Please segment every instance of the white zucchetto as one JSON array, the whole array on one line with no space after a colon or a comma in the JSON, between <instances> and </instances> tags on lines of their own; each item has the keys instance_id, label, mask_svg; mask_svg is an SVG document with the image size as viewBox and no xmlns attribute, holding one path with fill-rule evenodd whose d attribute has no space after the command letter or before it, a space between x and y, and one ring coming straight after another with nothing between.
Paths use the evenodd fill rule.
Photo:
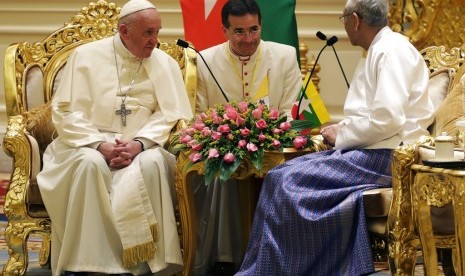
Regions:
<instances>
[{"instance_id":1,"label":"white zucchetto","mask_svg":"<svg viewBox=\"0 0 465 276\"><path fill-rule=\"evenodd\" d=\"M128 15L142 10L149 9L156 9L156 7L150 2L146 0L130 0L124 5L120 11L119 18L121 18Z\"/></svg>"}]
</instances>

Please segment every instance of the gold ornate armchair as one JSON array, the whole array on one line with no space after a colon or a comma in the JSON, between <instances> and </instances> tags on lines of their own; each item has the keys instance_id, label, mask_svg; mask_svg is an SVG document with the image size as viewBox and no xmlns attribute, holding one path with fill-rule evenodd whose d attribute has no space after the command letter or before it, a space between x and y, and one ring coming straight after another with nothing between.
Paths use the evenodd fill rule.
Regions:
<instances>
[{"instance_id":1,"label":"gold ornate armchair","mask_svg":"<svg viewBox=\"0 0 465 276\"><path fill-rule=\"evenodd\" d=\"M13 169L5 200L4 211L8 221L5 231L6 243L8 247L9 258L3 268L3 275L25 275L28 264L27 239L32 233L41 235L43 243L39 258L40 264L45 266L49 258L51 223L42 201L35 177L41 168L42 154L46 147L56 136L51 119L49 102L53 95L60 77L61 70L73 49L82 44L114 35L117 30L117 20L120 9L116 4L102 0L90 3L73 16L70 21L40 42L35 43L23 42L10 45L6 51L4 63L4 76L6 104L8 119L7 131L4 138L3 146L6 153L13 158ZM159 48L168 53L177 60L182 70L192 109L195 107L195 96L197 77L195 51L188 49L183 49L174 44L160 43Z\"/></svg>"},{"instance_id":2,"label":"gold ornate armchair","mask_svg":"<svg viewBox=\"0 0 465 276\"><path fill-rule=\"evenodd\" d=\"M428 204L440 208L432 208L430 214L426 214L431 220L432 231L428 235L434 236L434 246L438 248L455 248L454 217L447 203L451 203L450 185L460 184L456 181L450 184L445 174L437 173L439 170L429 169L422 166L422 161L434 158L434 138L444 131L453 136L457 135L454 123L463 116L463 111L465 92L465 68L463 64L465 60L465 45L448 50L444 47L438 47L432 46L425 49L422 53L430 68L437 69L444 67L451 69L451 80L446 93L443 98L436 98L438 106L435 115L435 122L431 129L431 137L424 137L415 144L402 146L395 148L392 165L393 182L392 195L392 202L388 217L388 247L390 268L393 275L413 275L416 258L418 249L431 252L431 248L425 248L424 240L420 243L421 239L425 234L421 229L419 224L418 215L414 210L421 207L415 202L428 199ZM418 172L427 172L436 171L435 181L439 188L434 190L432 184L424 187L421 194L415 191L414 184ZM424 256L425 262L431 264L436 256L435 251L433 255ZM456 158L463 158L462 151L455 151ZM465 170L458 170L451 174L464 174ZM426 210L423 205L420 210ZM464 251L464 247L457 251ZM454 266L460 264L455 262Z\"/></svg>"}]
</instances>

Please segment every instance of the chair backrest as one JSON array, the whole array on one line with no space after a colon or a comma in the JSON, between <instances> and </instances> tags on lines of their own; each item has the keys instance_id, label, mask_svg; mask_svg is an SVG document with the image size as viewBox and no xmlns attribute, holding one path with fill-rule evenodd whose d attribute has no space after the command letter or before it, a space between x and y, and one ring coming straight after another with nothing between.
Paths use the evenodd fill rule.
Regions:
<instances>
[{"instance_id":1,"label":"chair backrest","mask_svg":"<svg viewBox=\"0 0 465 276\"><path fill-rule=\"evenodd\" d=\"M429 94L435 108L435 121L429 130L432 137L439 135L443 131L449 130L451 123L458 118L454 118L462 115L462 110L451 110L444 112L445 101L447 96L448 103L455 98L456 94L451 92L460 81L465 72L465 66L463 66L465 59L465 45L458 47L454 47L450 49L444 46L430 46L420 51L430 71L430 78L428 88Z\"/></svg>"},{"instance_id":2,"label":"chair backrest","mask_svg":"<svg viewBox=\"0 0 465 276\"><path fill-rule=\"evenodd\" d=\"M433 73L445 69L449 69L451 73L451 86L459 81L460 78L463 74L464 67L462 66L465 62L465 44L458 47L454 47L450 48L450 49L443 45L439 46L430 46L425 48L420 51L429 69L430 73Z\"/></svg>"},{"instance_id":3,"label":"chair backrest","mask_svg":"<svg viewBox=\"0 0 465 276\"><path fill-rule=\"evenodd\" d=\"M399 32L407 36L415 47L420 50L430 46L443 45L449 48L460 47L465 43L465 17L462 15L465 14L465 5L463 0L390 0L389 19L391 28L395 31Z\"/></svg>"},{"instance_id":4,"label":"chair backrest","mask_svg":"<svg viewBox=\"0 0 465 276\"><path fill-rule=\"evenodd\" d=\"M73 49L83 44L114 35L117 31L117 24L120 7L113 3L102 0L90 3L74 16L62 27L51 34L42 41L37 43L23 42L10 45L6 50L4 64L4 79L7 115L12 116L21 114L34 108L39 107L50 101L58 84L61 71ZM172 56L179 64L182 70L192 109L195 109L195 93L197 84L196 55L194 50L181 48L174 43L162 43L158 47Z\"/></svg>"}]
</instances>

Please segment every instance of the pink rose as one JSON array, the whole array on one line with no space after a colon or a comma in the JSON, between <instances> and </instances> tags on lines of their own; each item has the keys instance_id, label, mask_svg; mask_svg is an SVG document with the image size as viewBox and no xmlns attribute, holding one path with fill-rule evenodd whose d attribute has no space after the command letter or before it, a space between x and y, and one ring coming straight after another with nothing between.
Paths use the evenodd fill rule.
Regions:
<instances>
[{"instance_id":1,"label":"pink rose","mask_svg":"<svg viewBox=\"0 0 465 276\"><path fill-rule=\"evenodd\" d=\"M244 101L242 103L241 101L238 105L238 108L240 113L245 113L248 109L248 103Z\"/></svg>"},{"instance_id":2,"label":"pink rose","mask_svg":"<svg viewBox=\"0 0 465 276\"><path fill-rule=\"evenodd\" d=\"M213 148L210 148L208 154L208 159L217 158L219 157L219 153L217 149Z\"/></svg>"},{"instance_id":3,"label":"pink rose","mask_svg":"<svg viewBox=\"0 0 465 276\"><path fill-rule=\"evenodd\" d=\"M278 140L273 140L272 142L272 146L276 148L279 148L281 146L281 142Z\"/></svg>"},{"instance_id":4,"label":"pink rose","mask_svg":"<svg viewBox=\"0 0 465 276\"><path fill-rule=\"evenodd\" d=\"M195 130L197 130L201 131L205 126L205 124L201 121L195 121L194 125L193 126Z\"/></svg>"},{"instance_id":5,"label":"pink rose","mask_svg":"<svg viewBox=\"0 0 465 276\"><path fill-rule=\"evenodd\" d=\"M250 130L246 128L242 129L240 129L240 132L243 137L247 137L250 133Z\"/></svg>"},{"instance_id":6,"label":"pink rose","mask_svg":"<svg viewBox=\"0 0 465 276\"><path fill-rule=\"evenodd\" d=\"M202 121L205 121L206 118L207 120L208 116L207 114L203 112L204 113L199 114L201 115L199 116Z\"/></svg>"},{"instance_id":7,"label":"pink rose","mask_svg":"<svg viewBox=\"0 0 465 276\"><path fill-rule=\"evenodd\" d=\"M258 148L255 144L251 143L248 143L247 146L248 151L250 152L254 152L258 150Z\"/></svg>"},{"instance_id":8,"label":"pink rose","mask_svg":"<svg viewBox=\"0 0 465 276\"><path fill-rule=\"evenodd\" d=\"M182 135L180 138L180 142L184 144L186 144L192 140L192 137L189 135Z\"/></svg>"},{"instance_id":9,"label":"pink rose","mask_svg":"<svg viewBox=\"0 0 465 276\"><path fill-rule=\"evenodd\" d=\"M222 136L223 135L219 132L213 132L212 135L212 139L215 141L219 140Z\"/></svg>"},{"instance_id":10,"label":"pink rose","mask_svg":"<svg viewBox=\"0 0 465 276\"><path fill-rule=\"evenodd\" d=\"M189 157L190 160L195 163L196 162L200 160L201 158L201 154L197 152L194 152L190 154Z\"/></svg>"},{"instance_id":11,"label":"pink rose","mask_svg":"<svg viewBox=\"0 0 465 276\"><path fill-rule=\"evenodd\" d=\"M262 118L263 111L262 110L262 109L256 108L258 109L254 109L252 112L252 115L254 119L258 119Z\"/></svg>"},{"instance_id":12,"label":"pink rose","mask_svg":"<svg viewBox=\"0 0 465 276\"><path fill-rule=\"evenodd\" d=\"M281 130L285 131L290 129L291 125L291 123L289 122L282 122L279 127Z\"/></svg>"},{"instance_id":13,"label":"pink rose","mask_svg":"<svg viewBox=\"0 0 465 276\"><path fill-rule=\"evenodd\" d=\"M269 115L270 119L271 119L275 120L279 118L280 112L276 109L271 109L269 113Z\"/></svg>"},{"instance_id":14,"label":"pink rose","mask_svg":"<svg viewBox=\"0 0 465 276\"><path fill-rule=\"evenodd\" d=\"M223 159L226 163L230 163L234 162L235 158L234 154L230 153L227 153L223 158Z\"/></svg>"},{"instance_id":15,"label":"pink rose","mask_svg":"<svg viewBox=\"0 0 465 276\"><path fill-rule=\"evenodd\" d=\"M197 142L196 140L193 140L189 142L189 144L192 149L192 150L196 151L200 151L202 148L202 144Z\"/></svg>"},{"instance_id":16,"label":"pink rose","mask_svg":"<svg viewBox=\"0 0 465 276\"><path fill-rule=\"evenodd\" d=\"M206 127L201 131L201 135L205 137L207 137L211 135L212 131L207 127Z\"/></svg>"},{"instance_id":17,"label":"pink rose","mask_svg":"<svg viewBox=\"0 0 465 276\"><path fill-rule=\"evenodd\" d=\"M255 124L257 128L261 129L265 129L267 126L267 124L265 120L263 119L261 119L257 121L256 124Z\"/></svg>"},{"instance_id":18,"label":"pink rose","mask_svg":"<svg viewBox=\"0 0 465 276\"><path fill-rule=\"evenodd\" d=\"M266 140L266 136L262 133L260 133L258 137L258 139L261 143L262 142Z\"/></svg>"},{"instance_id":19,"label":"pink rose","mask_svg":"<svg viewBox=\"0 0 465 276\"><path fill-rule=\"evenodd\" d=\"M237 116L236 121L236 125L239 126L243 125L245 121L245 119L240 116Z\"/></svg>"},{"instance_id":20,"label":"pink rose","mask_svg":"<svg viewBox=\"0 0 465 276\"><path fill-rule=\"evenodd\" d=\"M265 109L265 105L263 104L258 104L257 108L263 111Z\"/></svg>"},{"instance_id":21,"label":"pink rose","mask_svg":"<svg viewBox=\"0 0 465 276\"><path fill-rule=\"evenodd\" d=\"M276 128L272 130L273 134L279 135L282 131L281 129Z\"/></svg>"},{"instance_id":22,"label":"pink rose","mask_svg":"<svg viewBox=\"0 0 465 276\"><path fill-rule=\"evenodd\" d=\"M240 148L244 148L245 147L247 143L246 140L243 139L238 142L238 147Z\"/></svg>"},{"instance_id":23,"label":"pink rose","mask_svg":"<svg viewBox=\"0 0 465 276\"><path fill-rule=\"evenodd\" d=\"M223 120L223 118L219 116L215 115L213 117L212 115L213 121L215 124L221 124Z\"/></svg>"},{"instance_id":24,"label":"pink rose","mask_svg":"<svg viewBox=\"0 0 465 276\"><path fill-rule=\"evenodd\" d=\"M301 136L298 136L294 139L293 144L294 148L298 149L303 148L305 147L307 143L307 139L305 137Z\"/></svg>"},{"instance_id":25,"label":"pink rose","mask_svg":"<svg viewBox=\"0 0 465 276\"><path fill-rule=\"evenodd\" d=\"M221 133L226 133L230 132L230 126L226 124L222 124L224 125L220 125L218 128L218 131Z\"/></svg>"},{"instance_id":26,"label":"pink rose","mask_svg":"<svg viewBox=\"0 0 465 276\"><path fill-rule=\"evenodd\" d=\"M185 129L181 132L184 134L189 135L193 135L195 133L195 129L191 127Z\"/></svg>"},{"instance_id":27,"label":"pink rose","mask_svg":"<svg viewBox=\"0 0 465 276\"><path fill-rule=\"evenodd\" d=\"M238 114L236 110L234 108L230 107L225 110L224 118L226 119L235 120L237 118Z\"/></svg>"}]
</instances>

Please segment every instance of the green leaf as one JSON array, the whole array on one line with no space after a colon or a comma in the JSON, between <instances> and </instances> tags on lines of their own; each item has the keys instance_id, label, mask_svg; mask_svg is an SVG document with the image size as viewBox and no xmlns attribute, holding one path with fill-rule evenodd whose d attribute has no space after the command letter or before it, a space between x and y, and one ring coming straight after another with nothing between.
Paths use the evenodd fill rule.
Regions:
<instances>
[{"instance_id":1,"label":"green leaf","mask_svg":"<svg viewBox=\"0 0 465 276\"><path fill-rule=\"evenodd\" d=\"M224 161L221 162L219 178L220 178L220 181L224 181L228 180L237 169L239 166L241 162L241 159L237 158L235 158L234 162L230 163L228 163Z\"/></svg>"},{"instance_id":2,"label":"green leaf","mask_svg":"<svg viewBox=\"0 0 465 276\"><path fill-rule=\"evenodd\" d=\"M292 130L301 131L305 129L311 128L315 128L319 126L320 126L319 122L316 122L308 120L292 120L294 121L290 121Z\"/></svg>"},{"instance_id":3,"label":"green leaf","mask_svg":"<svg viewBox=\"0 0 465 276\"><path fill-rule=\"evenodd\" d=\"M262 167L262 163L264 154L264 150L263 148L259 148L256 152L252 153L251 157L251 161L255 168L259 171L261 171Z\"/></svg>"},{"instance_id":4,"label":"green leaf","mask_svg":"<svg viewBox=\"0 0 465 276\"><path fill-rule=\"evenodd\" d=\"M205 185L209 185L219 173L221 161L218 159L207 159L205 162Z\"/></svg>"}]
</instances>

